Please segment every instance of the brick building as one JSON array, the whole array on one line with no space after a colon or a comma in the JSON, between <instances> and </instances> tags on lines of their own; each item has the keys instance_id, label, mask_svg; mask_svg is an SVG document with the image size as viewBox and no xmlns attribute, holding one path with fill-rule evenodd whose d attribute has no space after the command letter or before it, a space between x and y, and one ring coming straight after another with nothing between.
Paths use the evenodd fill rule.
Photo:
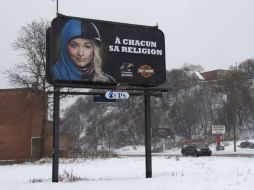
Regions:
<instances>
[{"instance_id":1,"label":"brick building","mask_svg":"<svg viewBox=\"0 0 254 190\"><path fill-rule=\"evenodd\" d=\"M53 140L53 123L52 121L48 121L47 127L45 132L44 151L44 156L46 157L50 157L52 156ZM68 157L69 143L69 136L66 134L61 134L63 133L59 134L59 153L60 157Z\"/></svg>"},{"instance_id":2,"label":"brick building","mask_svg":"<svg viewBox=\"0 0 254 190\"><path fill-rule=\"evenodd\" d=\"M47 102L47 95L41 91L24 88L19 89L0 89L0 103L1 107L0 112L0 160L19 160L39 158L43 155L44 137L44 133L45 126L47 119Z\"/></svg>"},{"instance_id":3,"label":"brick building","mask_svg":"<svg viewBox=\"0 0 254 190\"><path fill-rule=\"evenodd\" d=\"M206 72L200 73L206 81L215 80L224 79L225 77L229 72L230 71L226 70L218 69L219 70L215 70Z\"/></svg>"}]
</instances>

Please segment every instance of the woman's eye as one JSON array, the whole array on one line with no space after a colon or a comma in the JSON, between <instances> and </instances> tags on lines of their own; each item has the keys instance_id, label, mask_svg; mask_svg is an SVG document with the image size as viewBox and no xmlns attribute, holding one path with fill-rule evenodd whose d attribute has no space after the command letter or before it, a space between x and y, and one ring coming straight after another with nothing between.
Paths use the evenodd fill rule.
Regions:
<instances>
[{"instance_id":1,"label":"woman's eye","mask_svg":"<svg viewBox=\"0 0 254 190\"><path fill-rule=\"evenodd\" d=\"M93 47L89 44L86 44L84 47L89 49Z\"/></svg>"},{"instance_id":2,"label":"woman's eye","mask_svg":"<svg viewBox=\"0 0 254 190\"><path fill-rule=\"evenodd\" d=\"M71 44L72 49L73 48L77 48L77 45L75 44Z\"/></svg>"}]
</instances>

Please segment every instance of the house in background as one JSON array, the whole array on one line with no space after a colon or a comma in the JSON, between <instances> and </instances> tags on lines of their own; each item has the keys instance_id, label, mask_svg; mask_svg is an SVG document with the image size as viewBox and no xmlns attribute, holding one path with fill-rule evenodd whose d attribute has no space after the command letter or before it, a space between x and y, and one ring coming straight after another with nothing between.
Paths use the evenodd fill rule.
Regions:
<instances>
[{"instance_id":1,"label":"house in background","mask_svg":"<svg viewBox=\"0 0 254 190\"><path fill-rule=\"evenodd\" d=\"M200 73L204 79L206 81L217 80L224 79L226 76L230 71L228 70L217 69L219 70L214 70Z\"/></svg>"}]
</instances>

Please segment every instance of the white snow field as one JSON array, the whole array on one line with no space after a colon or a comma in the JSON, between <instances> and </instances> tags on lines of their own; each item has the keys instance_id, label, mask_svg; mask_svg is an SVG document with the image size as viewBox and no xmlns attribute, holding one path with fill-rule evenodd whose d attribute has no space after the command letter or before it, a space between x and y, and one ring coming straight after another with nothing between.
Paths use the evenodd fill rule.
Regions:
<instances>
[{"instance_id":1,"label":"white snow field","mask_svg":"<svg viewBox=\"0 0 254 190\"><path fill-rule=\"evenodd\" d=\"M82 179L74 182L62 181L55 183L51 183L52 171L52 162L41 163L41 162L19 164L13 165L4 165L0 166L0 190L102 190L191 190L237 190L253 190L254 186L254 157L218 157L214 156L208 157L195 157L157 156L152 158L152 167L153 177L145 179L145 157L137 157L81 160L74 161L68 160L60 160L59 173L61 175L66 172Z\"/></svg>"}]
</instances>

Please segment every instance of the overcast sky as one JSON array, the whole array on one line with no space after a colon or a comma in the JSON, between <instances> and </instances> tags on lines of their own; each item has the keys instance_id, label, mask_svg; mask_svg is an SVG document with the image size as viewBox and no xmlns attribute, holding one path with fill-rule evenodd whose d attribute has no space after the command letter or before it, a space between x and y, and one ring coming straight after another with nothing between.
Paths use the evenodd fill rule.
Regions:
<instances>
[{"instance_id":1,"label":"overcast sky","mask_svg":"<svg viewBox=\"0 0 254 190\"><path fill-rule=\"evenodd\" d=\"M158 24L160 29L164 32L166 43L166 65L168 70L175 68L181 68L184 63L198 64L204 67L205 71L217 69L227 69L230 65L234 65L250 58L254 58L254 0L89 0L59 0L59 12L64 15L128 23L153 26ZM13 50L12 45L19 33L21 27L35 19L39 20L41 18L52 20L56 14L56 0L0 0L1 4L0 9L0 21L1 25L0 34L1 47L0 68L1 72L9 68L15 63L22 61L18 53ZM10 87L7 80L0 73L0 89Z\"/></svg>"}]
</instances>

